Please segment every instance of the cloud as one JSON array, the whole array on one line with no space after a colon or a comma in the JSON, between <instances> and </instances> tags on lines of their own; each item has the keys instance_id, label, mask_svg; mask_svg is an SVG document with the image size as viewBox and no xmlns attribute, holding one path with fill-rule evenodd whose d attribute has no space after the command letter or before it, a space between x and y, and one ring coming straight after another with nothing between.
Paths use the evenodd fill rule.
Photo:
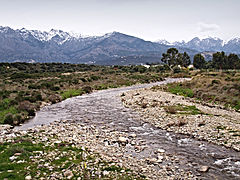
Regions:
<instances>
[{"instance_id":1,"label":"cloud","mask_svg":"<svg viewBox=\"0 0 240 180\"><path fill-rule=\"evenodd\" d=\"M199 22L197 25L199 33L200 32L205 32L216 31L220 29L220 26L216 24L210 24L202 22Z\"/></svg>"}]
</instances>

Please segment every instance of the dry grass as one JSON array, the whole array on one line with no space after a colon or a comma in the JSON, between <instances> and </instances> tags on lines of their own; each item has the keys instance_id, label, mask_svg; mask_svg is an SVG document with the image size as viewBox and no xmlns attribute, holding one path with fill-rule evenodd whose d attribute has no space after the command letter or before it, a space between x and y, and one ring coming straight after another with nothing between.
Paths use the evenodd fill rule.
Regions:
<instances>
[{"instance_id":1,"label":"dry grass","mask_svg":"<svg viewBox=\"0 0 240 180\"><path fill-rule=\"evenodd\" d=\"M211 72L209 73L205 72L195 76L191 81L186 82L182 83L172 84L167 88L171 92L172 89L178 91L175 93L182 95L184 95L190 97L190 96L183 94L185 93L184 89L191 91L193 92L192 97L202 100L206 102L210 102L223 105L227 108L231 107L239 111L240 107L240 73L238 72Z\"/></svg>"}]
</instances>

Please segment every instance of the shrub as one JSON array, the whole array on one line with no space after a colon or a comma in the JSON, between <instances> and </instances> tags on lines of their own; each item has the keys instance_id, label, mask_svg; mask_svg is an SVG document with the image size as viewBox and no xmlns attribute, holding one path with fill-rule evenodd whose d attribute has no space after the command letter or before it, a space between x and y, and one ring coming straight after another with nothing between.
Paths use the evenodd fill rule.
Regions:
<instances>
[{"instance_id":1,"label":"shrub","mask_svg":"<svg viewBox=\"0 0 240 180\"><path fill-rule=\"evenodd\" d=\"M92 87L88 86L86 86L81 89L86 93L91 93L92 91Z\"/></svg>"},{"instance_id":2,"label":"shrub","mask_svg":"<svg viewBox=\"0 0 240 180\"><path fill-rule=\"evenodd\" d=\"M163 108L165 109L164 110L168 113L172 114L176 114L177 110L176 110L175 106L167 106Z\"/></svg>"},{"instance_id":3,"label":"shrub","mask_svg":"<svg viewBox=\"0 0 240 180\"><path fill-rule=\"evenodd\" d=\"M23 111L27 111L30 116L34 116L35 114L35 106L31 103L28 101L24 101L19 103L18 109Z\"/></svg>"},{"instance_id":4,"label":"shrub","mask_svg":"<svg viewBox=\"0 0 240 180\"><path fill-rule=\"evenodd\" d=\"M168 91L174 94L181 95L187 97L192 97L190 98L194 97L194 93L191 89L187 88L184 88L179 85L170 85L168 89Z\"/></svg>"},{"instance_id":5,"label":"shrub","mask_svg":"<svg viewBox=\"0 0 240 180\"><path fill-rule=\"evenodd\" d=\"M84 78L80 78L80 79L82 82L86 82L88 81Z\"/></svg>"},{"instance_id":6,"label":"shrub","mask_svg":"<svg viewBox=\"0 0 240 180\"><path fill-rule=\"evenodd\" d=\"M50 87L50 90L55 91L61 90L59 89L61 88L57 86L54 86Z\"/></svg>"},{"instance_id":7,"label":"shrub","mask_svg":"<svg viewBox=\"0 0 240 180\"><path fill-rule=\"evenodd\" d=\"M4 119L4 124L11 124L12 126L13 122L13 119L14 121L13 115L10 113L6 115Z\"/></svg>"},{"instance_id":8,"label":"shrub","mask_svg":"<svg viewBox=\"0 0 240 180\"><path fill-rule=\"evenodd\" d=\"M54 94L52 96L51 94L48 98L50 102L54 104L61 101L61 96Z\"/></svg>"},{"instance_id":9,"label":"shrub","mask_svg":"<svg viewBox=\"0 0 240 180\"><path fill-rule=\"evenodd\" d=\"M17 73L15 73L11 75L11 79L25 79L33 77L29 74L21 72Z\"/></svg>"},{"instance_id":10,"label":"shrub","mask_svg":"<svg viewBox=\"0 0 240 180\"><path fill-rule=\"evenodd\" d=\"M176 73L180 73L181 71L181 69L177 66L176 65L173 69L173 72Z\"/></svg>"},{"instance_id":11,"label":"shrub","mask_svg":"<svg viewBox=\"0 0 240 180\"><path fill-rule=\"evenodd\" d=\"M29 84L28 87L30 89L38 89L40 87L38 85L34 84Z\"/></svg>"},{"instance_id":12,"label":"shrub","mask_svg":"<svg viewBox=\"0 0 240 180\"><path fill-rule=\"evenodd\" d=\"M211 84L213 85L214 84L220 84L220 81L218 80L214 80L216 79L212 80Z\"/></svg>"}]
</instances>

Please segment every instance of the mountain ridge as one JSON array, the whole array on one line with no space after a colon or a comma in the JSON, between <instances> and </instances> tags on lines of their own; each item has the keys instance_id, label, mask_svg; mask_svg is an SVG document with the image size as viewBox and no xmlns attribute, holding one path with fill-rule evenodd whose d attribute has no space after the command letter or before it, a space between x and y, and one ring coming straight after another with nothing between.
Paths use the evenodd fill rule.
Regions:
<instances>
[{"instance_id":1,"label":"mountain ridge","mask_svg":"<svg viewBox=\"0 0 240 180\"><path fill-rule=\"evenodd\" d=\"M206 40L203 42L198 38L188 42L188 44L182 43L171 45L167 41L159 43L160 42L153 42L144 40L140 38L118 32L114 32L108 33L102 36L82 36L81 34L65 32L61 30L51 29L50 31L28 30L24 28L15 30L9 27L0 26L0 62L16 62L20 61L29 62L51 62L74 63L99 64L108 65L121 65L151 63L161 62L162 53L166 52L169 47L177 47L181 53L185 51L190 55L191 59L195 54L207 50L201 47L208 42L214 44L209 47L219 48L219 43L223 43L220 39L214 40L215 39ZM240 41L233 40L226 46L226 49L238 52L238 46L236 46ZM215 51L210 48L208 51Z\"/></svg>"},{"instance_id":2,"label":"mountain ridge","mask_svg":"<svg viewBox=\"0 0 240 180\"><path fill-rule=\"evenodd\" d=\"M235 53L240 54L240 38L236 37L224 42L222 39L215 37L211 37L200 39L199 37L195 37L189 41L185 42L186 41L176 41L172 43L171 43L166 40L160 40L156 42L162 44L168 44L166 45L177 47L188 48L193 49L200 52L211 51L224 51L228 53Z\"/></svg>"}]
</instances>

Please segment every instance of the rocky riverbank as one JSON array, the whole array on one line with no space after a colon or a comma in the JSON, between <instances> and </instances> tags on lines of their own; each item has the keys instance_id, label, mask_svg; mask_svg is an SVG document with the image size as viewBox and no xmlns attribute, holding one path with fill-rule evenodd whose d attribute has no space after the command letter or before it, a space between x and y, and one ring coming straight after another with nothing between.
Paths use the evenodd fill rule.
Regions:
<instances>
[{"instance_id":1,"label":"rocky riverbank","mask_svg":"<svg viewBox=\"0 0 240 180\"><path fill-rule=\"evenodd\" d=\"M47 126L41 126L25 131L18 131L10 129L6 126L0 130L0 146L10 144L23 143L29 142L33 145L43 145L42 149L34 151L29 160L23 159L24 149L17 151L10 155L6 162L9 162L8 167L10 169L4 171L0 167L0 175L9 175L8 177L24 172L25 179L81 179L84 177L90 179L96 178L103 179L176 179L194 179L193 173L184 171L176 165L180 161L176 157L167 155L164 149L158 149L151 158L141 159L134 158L129 149L131 144L139 154L145 148L144 141L137 139L136 134L130 134L116 131L105 126L98 126L88 125L81 123L72 123L65 121L60 122L55 122ZM22 170L10 168L20 164L25 167ZM80 153L81 155L80 161L77 159ZM164 163L170 161L173 163ZM4 150L0 153L4 154Z\"/></svg>"},{"instance_id":2,"label":"rocky riverbank","mask_svg":"<svg viewBox=\"0 0 240 180\"><path fill-rule=\"evenodd\" d=\"M240 152L240 113L233 111L224 110L219 106L208 106L193 99L175 95L163 91L161 86L156 86L158 87L148 88L130 91L121 95L122 101L126 107L129 107L141 113L143 120L154 125L155 126L164 129L168 131L172 131L176 133L187 134L201 140L206 140L210 142L232 148Z\"/></svg>"}]
</instances>

